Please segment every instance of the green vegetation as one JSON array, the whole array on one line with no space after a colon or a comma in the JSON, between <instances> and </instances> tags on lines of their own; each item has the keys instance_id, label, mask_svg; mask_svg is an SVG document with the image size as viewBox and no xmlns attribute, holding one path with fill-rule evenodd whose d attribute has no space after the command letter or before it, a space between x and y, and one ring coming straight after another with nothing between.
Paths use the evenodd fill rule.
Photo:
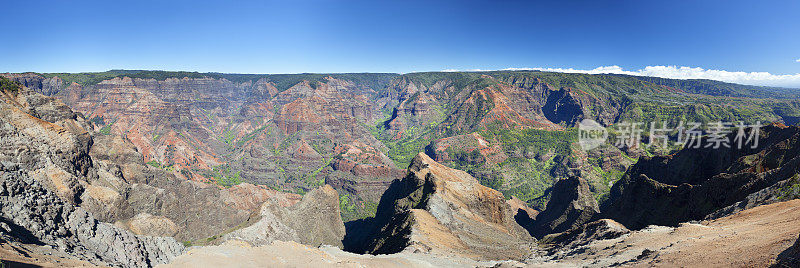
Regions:
<instances>
[{"instance_id":1,"label":"green vegetation","mask_svg":"<svg viewBox=\"0 0 800 268\"><path fill-rule=\"evenodd\" d=\"M253 131L253 132L249 133L237 141L236 144L238 146L243 146L243 145L257 136L263 131L268 128L268 124L260 127ZM272 132L271 126L269 126L270 128L267 132L266 134L268 135Z\"/></svg>"},{"instance_id":2,"label":"green vegetation","mask_svg":"<svg viewBox=\"0 0 800 268\"><path fill-rule=\"evenodd\" d=\"M378 139L385 143L389 149L387 156L394 161L396 166L400 168L404 168L408 166L414 156L423 151L425 146L429 144L431 139L427 139L426 137L418 137L406 136L401 139L394 141L386 139Z\"/></svg>"},{"instance_id":3,"label":"green vegetation","mask_svg":"<svg viewBox=\"0 0 800 268\"><path fill-rule=\"evenodd\" d=\"M346 222L349 221L371 217L373 217L376 213L378 204L374 202L367 201L361 200L357 200L357 197L347 193L343 194L340 194L339 201L340 211L342 219Z\"/></svg>"},{"instance_id":4,"label":"green vegetation","mask_svg":"<svg viewBox=\"0 0 800 268\"><path fill-rule=\"evenodd\" d=\"M392 118L389 114L383 120L379 120L377 124L373 126L365 125L373 136L387 146L389 150L385 152L388 157L393 160L398 168L404 168L408 166L412 158L420 152L424 151L424 147L428 145L434 135L433 130L435 126L426 126L421 129L417 127L411 127L405 131L400 139L395 139L395 136L387 131L386 124Z\"/></svg>"},{"instance_id":5,"label":"green vegetation","mask_svg":"<svg viewBox=\"0 0 800 268\"><path fill-rule=\"evenodd\" d=\"M460 90L472 86L475 88L485 88L496 83L490 79L483 77L481 73L473 72L421 72L419 73L413 73L405 74L403 77L419 85L430 87L438 82L443 81L452 86L457 90Z\"/></svg>"},{"instance_id":6,"label":"green vegetation","mask_svg":"<svg viewBox=\"0 0 800 268\"><path fill-rule=\"evenodd\" d=\"M99 133L103 135L110 135L111 133L111 124L104 126L100 129Z\"/></svg>"},{"instance_id":7,"label":"green vegetation","mask_svg":"<svg viewBox=\"0 0 800 268\"><path fill-rule=\"evenodd\" d=\"M233 142L236 137L235 129L231 128L226 128L219 137L220 141L224 142L224 143L229 145L233 145Z\"/></svg>"},{"instance_id":8,"label":"green vegetation","mask_svg":"<svg viewBox=\"0 0 800 268\"><path fill-rule=\"evenodd\" d=\"M233 171L229 165L221 165L212 168L207 174L208 177L212 177L217 184L223 187L228 188L239 184L243 182L241 176L241 171Z\"/></svg>"},{"instance_id":9,"label":"green vegetation","mask_svg":"<svg viewBox=\"0 0 800 268\"><path fill-rule=\"evenodd\" d=\"M786 185L779 190L778 199L780 201L785 201L800 198L800 175L795 175L787 181Z\"/></svg>"},{"instance_id":10,"label":"green vegetation","mask_svg":"<svg viewBox=\"0 0 800 268\"><path fill-rule=\"evenodd\" d=\"M764 97L775 98L790 98L795 99L800 98L800 93L795 90L786 88L742 85L703 79L687 79L687 80L637 76L622 76L632 78L674 88L679 89L688 93L709 95L716 96L741 97L764 98Z\"/></svg>"},{"instance_id":11,"label":"green vegetation","mask_svg":"<svg viewBox=\"0 0 800 268\"><path fill-rule=\"evenodd\" d=\"M572 128L565 131L552 131L532 129L525 129L521 130L496 127L491 127L480 133L484 138L494 140L502 144L505 150L510 152L531 153L544 153L549 152L561 155L569 155L572 150L572 143L577 142L577 129Z\"/></svg>"},{"instance_id":12,"label":"green vegetation","mask_svg":"<svg viewBox=\"0 0 800 268\"><path fill-rule=\"evenodd\" d=\"M658 102L639 102L631 104L620 117L620 121L639 122L649 123L654 122L658 128L666 121L672 129L681 122L698 122L703 123L723 121L724 122L732 122L743 121L749 123L753 123L757 121L765 122L769 122L780 119L771 113L772 109L764 103L755 103L731 100L726 102L727 105L718 104L719 100L712 100L698 99L696 103L686 104L675 104L671 105ZM642 126L642 129L649 130L651 125L647 124ZM730 105L731 102L739 104L734 106Z\"/></svg>"},{"instance_id":13,"label":"green vegetation","mask_svg":"<svg viewBox=\"0 0 800 268\"><path fill-rule=\"evenodd\" d=\"M339 196L339 202L340 210L342 214L347 214L354 213L355 211L355 204L350 201L351 198L350 194L343 194Z\"/></svg>"},{"instance_id":14,"label":"green vegetation","mask_svg":"<svg viewBox=\"0 0 800 268\"><path fill-rule=\"evenodd\" d=\"M299 74L243 74L207 73L180 71L138 70L112 70L104 72L76 73L43 73L42 75L48 78L57 76L63 80L65 87L74 82L85 86L97 84L104 80L125 76L132 78L149 79L154 79L159 81L163 81L170 78L204 78L225 79L235 83L253 82L263 79L274 84L279 91L283 91L303 81L308 81L313 85L324 80L328 77L346 80L377 90L382 90L393 79L399 76L399 74L385 73L349 73L327 74L311 74L307 73Z\"/></svg>"},{"instance_id":15,"label":"green vegetation","mask_svg":"<svg viewBox=\"0 0 800 268\"><path fill-rule=\"evenodd\" d=\"M128 75L141 71L114 70L103 72L75 73L46 73L40 74L47 78L58 77L63 80L63 86L66 87L74 83L84 86L94 85L99 83L102 81L114 78L123 75Z\"/></svg>"},{"instance_id":16,"label":"green vegetation","mask_svg":"<svg viewBox=\"0 0 800 268\"><path fill-rule=\"evenodd\" d=\"M146 163L146 164L157 168L161 168L162 166L158 161L154 160L151 160Z\"/></svg>"},{"instance_id":17,"label":"green vegetation","mask_svg":"<svg viewBox=\"0 0 800 268\"><path fill-rule=\"evenodd\" d=\"M11 80L2 76L0 76L0 91L5 92L17 93L21 88L21 86L18 82L14 81Z\"/></svg>"}]
</instances>

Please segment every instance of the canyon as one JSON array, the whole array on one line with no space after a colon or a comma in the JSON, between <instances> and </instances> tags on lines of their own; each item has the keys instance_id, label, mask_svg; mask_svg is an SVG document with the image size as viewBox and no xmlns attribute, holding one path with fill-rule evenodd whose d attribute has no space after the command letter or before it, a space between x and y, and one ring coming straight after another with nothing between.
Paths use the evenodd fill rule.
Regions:
<instances>
[{"instance_id":1,"label":"canyon","mask_svg":"<svg viewBox=\"0 0 800 268\"><path fill-rule=\"evenodd\" d=\"M800 100L788 91L762 87L745 90L738 85L715 82L713 92L670 81L619 75L596 75L517 71L393 74L324 74L260 75L118 70L101 73L63 74L3 73L0 195L0 253L10 261L53 266L66 263L77 266L198 266L218 258L221 264L240 259L246 267L280 263L286 266L313 264L337 266L366 265L501 267L565 265L598 266L621 265L775 265L796 262L799 230L790 227L797 221L799 127L790 125L800 113ZM604 146L586 151L577 146L577 123L587 118L609 127L625 121L764 121L758 146L746 149L627 147ZM744 258L726 258L726 252L741 251L737 238L763 249ZM702 252L719 243L725 245L708 255L685 255L687 250Z\"/></svg>"}]
</instances>

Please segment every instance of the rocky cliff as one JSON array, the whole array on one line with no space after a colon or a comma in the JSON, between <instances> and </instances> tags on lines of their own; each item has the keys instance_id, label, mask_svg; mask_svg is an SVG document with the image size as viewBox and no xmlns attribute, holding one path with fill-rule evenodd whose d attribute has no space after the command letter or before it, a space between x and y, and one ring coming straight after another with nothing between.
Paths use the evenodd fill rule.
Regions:
<instances>
[{"instance_id":1,"label":"rocky cliff","mask_svg":"<svg viewBox=\"0 0 800 268\"><path fill-rule=\"evenodd\" d=\"M92 141L83 118L72 112L60 101L38 94L18 85L15 90L3 90L0 94L0 156L0 215L2 236L4 241L29 244L44 244L96 263L117 266L150 266L167 262L184 251L183 245L171 238L137 236L112 224L100 222L82 208L80 196L86 191L87 182L98 176L89 153ZM11 81L1 78L5 88Z\"/></svg>"},{"instance_id":2,"label":"rocky cliff","mask_svg":"<svg viewBox=\"0 0 800 268\"><path fill-rule=\"evenodd\" d=\"M600 212L596 201L589 190L589 187L586 181L578 177L571 177L557 181L551 189L551 197L545 210L538 214L535 221L530 225L525 227L536 237L541 238L548 234L554 233L558 233L578 228L591 220Z\"/></svg>"},{"instance_id":3,"label":"rocky cliff","mask_svg":"<svg viewBox=\"0 0 800 268\"><path fill-rule=\"evenodd\" d=\"M609 199L603 206L603 216L616 220L629 228L638 229L652 224L661 225L675 225L681 222L702 219L714 212L746 199L750 195L782 181L790 180L800 172L800 128L784 126L780 123L761 128L757 147L753 149L749 146L739 149L734 146L730 148L686 148L672 155L643 158L628 170L621 180L616 183L612 189ZM736 133L732 133L727 137L733 142Z\"/></svg>"},{"instance_id":4,"label":"rocky cliff","mask_svg":"<svg viewBox=\"0 0 800 268\"><path fill-rule=\"evenodd\" d=\"M282 206L273 200L264 202L259 213L260 218L251 225L228 234L223 237L224 240L237 240L244 241L256 246L266 245L274 241L295 241L307 245L314 246L327 245L341 247L345 234L345 227L340 215L338 194L331 186L327 185L306 194L301 201L291 206Z\"/></svg>"},{"instance_id":5,"label":"rocky cliff","mask_svg":"<svg viewBox=\"0 0 800 268\"><path fill-rule=\"evenodd\" d=\"M244 183L227 188L191 181L176 177L170 172L145 164L134 145L122 137L113 135L98 135L90 151L90 155L99 167L97 179L89 182L88 190L81 196L85 208L97 215L104 221L127 227L134 232L146 231L140 234L151 234L152 228L136 228L137 225L151 226L155 225L168 229L170 234L181 241L196 242L204 242L217 237L251 219L265 201L270 200L281 206L290 206L301 199L300 195L276 191L265 187Z\"/></svg>"},{"instance_id":6,"label":"rocky cliff","mask_svg":"<svg viewBox=\"0 0 800 268\"><path fill-rule=\"evenodd\" d=\"M522 227L517 224L513 218L514 212L499 192L479 184L475 179L464 172L448 168L434 161L421 152L413 160L406 177L393 183L382 197L374 223L376 230L366 250L372 253L392 253L404 250L427 252L438 254L455 254L480 259L522 259L529 254L530 244L533 240Z\"/></svg>"}]
</instances>

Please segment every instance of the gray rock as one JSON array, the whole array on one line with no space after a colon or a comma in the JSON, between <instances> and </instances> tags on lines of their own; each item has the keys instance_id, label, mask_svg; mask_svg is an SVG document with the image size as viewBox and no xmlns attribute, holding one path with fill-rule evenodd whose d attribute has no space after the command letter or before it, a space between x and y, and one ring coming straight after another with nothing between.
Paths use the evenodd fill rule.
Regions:
<instances>
[{"instance_id":1,"label":"gray rock","mask_svg":"<svg viewBox=\"0 0 800 268\"><path fill-rule=\"evenodd\" d=\"M704 220L711 220L729 216L744 210L763 205L800 198L800 176L796 175L794 177L777 183L769 187L748 195L744 200L736 202L734 204L718 210L706 216Z\"/></svg>"},{"instance_id":2,"label":"gray rock","mask_svg":"<svg viewBox=\"0 0 800 268\"><path fill-rule=\"evenodd\" d=\"M570 177L570 178L559 180L551 189L551 197L545 210L538 214L535 221L530 225L526 227L535 237L540 238L548 234L562 232L576 228L588 222L600 212L596 201L590 192L589 187L586 181L579 177Z\"/></svg>"},{"instance_id":3,"label":"gray rock","mask_svg":"<svg viewBox=\"0 0 800 268\"><path fill-rule=\"evenodd\" d=\"M99 264L128 267L145 267L168 262L173 258L183 253L184 247L172 238L136 236L124 230L107 223L100 222L83 209L75 207L63 201L40 183L23 172L2 170L0 180L0 218L10 228L15 239L22 243L46 244L73 254L79 258Z\"/></svg>"},{"instance_id":4,"label":"gray rock","mask_svg":"<svg viewBox=\"0 0 800 268\"><path fill-rule=\"evenodd\" d=\"M365 250L370 253L385 254L400 252L427 252L435 254L468 256L475 259L492 260L525 259L530 253L530 249L534 239L520 226L515 222L512 207L506 203L502 193L482 185L473 177L465 172L449 168L434 161L424 153L420 153L412 161L408 169L408 175L401 180L396 180L384 194L378 207L375 220L365 225L375 228L369 238L352 238L366 245ZM348 241L348 245L360 243Z\"/></svg>"},{"instance_id":5,"label":"gray rock","mask_svg":"<svg viewBox=\"0 0 800 268\"><path fill-rule=\"evenodd\" d=\"M793 245L781 253L780 253L772 267L800 267L800 237L798 237Z\"/></svg>"},{"instance_id":6,"label":"gray rock","mask_svg":"<svg viewBox=\"0 0 800 268\"><path fill-rule=\"evenodd\" d=\"M146 267L167 262L184 251L184 247L172 238L136 236L124 230L99 221L79 206L88 181L93 180L98 176L89 153L92 140L81 117L75 115L59 101L24 89L10 94L3 92L0 96L0 173L0 220L4 239L23 243L47 245L96 264L129 267Z\"/></svg>"},{"instance_id":7,"label":"gray rock","mask_svg":"<svg viewBox=\"0 0 800 268\"><path fill-rule=\"evenodd\" d=\"M613 239L631 232L621 224L609 219L601 219L561 233L551 234L544 237L540 242L544 244L549 244L557 247L558 248L576 248L590 243L596 240Z\"/></svg>"},{"instance_id":8,"label":"gray rock","mask_svg":"<svg viewBox=\"0 0 800 268\"><path fill-rule=\"evenodd\" d=\"M343 247L342 242L345 235L345 227L340 215L339 201L338 194L331 186L325 185L306 194L300 202L290 207L282 207L273 200L269 200L263 204L260 213L260 220L249 226L226 235L223 240L239 240L248 242L255 245L266 245L276 240L285 241L294 241L313 246L328 245Z\"/></svg>"}]
</instances>

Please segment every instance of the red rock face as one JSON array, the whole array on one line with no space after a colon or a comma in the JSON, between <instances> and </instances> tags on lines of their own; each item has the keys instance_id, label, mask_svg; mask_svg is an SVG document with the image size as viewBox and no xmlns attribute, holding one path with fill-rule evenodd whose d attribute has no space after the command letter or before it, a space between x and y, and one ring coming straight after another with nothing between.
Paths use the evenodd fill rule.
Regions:
<instances>
[{"instance_id":1,"label":"red rock face","mask_svg":"<svg viewBox=\"0 0 800 268\"><path fill-rule=\"evenodd\" d=\"M221 193L223 200L233 207L241 210L252 211L256 211L268 200L274 200L280 207L290 207L302 200L302 195L280 192L276 191L263 186L259 186L247 183L243 183L224 190Z\"/></svg>"},{"instance_id":2,"label":"red rock face","mask_svg":"<svg viewBox=\"0 0 800 268\"><path fill-rule=\"evenodd\" d=\"M505 161L508 157L500 146L499 144L492 144L484 138L479 133L470 133L472 134L460 135L438 140L432 143L433 153L434 160L438 162L447 162L456 160L456 156L451 154L451 152L470 152L477 151L482 157L481 161L491 165Z\"/></svg>"},{"instance_id":3,"label":"red rock face","mask_svg":"<svg viewBox=\"0 0 800 268\"><path fill-rule=\"evenodd\" d=\"M390 133L397 139L414 135L413 130L436 126L436 133L442 136L450 136L482 130L490 127L509 128L527 128L551 130L563 130L564 127L551 121L543 110L547 105L547 98L553 91L548 85L537 81L530 82L529 88L524 87L525 83L517 84L499 80L485 74L480 78L492 83L460 85L460 89L446 78L429 86L411 79L404 79L390 85L386 100L387 104L396 101L398 104L386 125ZM576 117L583 111L579 107Z\"/></svg>"},{"instance_id":4,"label":"red rock face","mask_svg":"<svg viewBox=\"0 0 800 268\"><path fill-rule=\"evenodd\" d=\"M526 231L514 221L515 208L506 203L502 193L481 185L475 178L462 171L449 168L434 161L425 154L421 152L413 159L406 176L401 180L394 181L381 200L374 222L375 232L366 244L366 251L375 254L388 254L408 250L447 255L461 255L476 259L492 260L505 259L521 259L528 254L528 244L533 241Z\"/></svg>"},{"instance_id":5,"label":"red rock face","mask_svg":"<svg viewBox=\"0 0 800 268\"><path fill-rule=\"evenodd\" d=\"M191 81L184 80L166 81L157 84L148 80L136 80L125 77L104 81L90 89L86 89L76 84L59 93L69 105L95 123L96 131L122 135L131 140L143 155L145 161L155 161L163 165L179 168L195 168L206 169L222 163L208 144L214 134L193 114L191 103L183 101L170 101L164 96L157 96L154 89L165 91L175 87L169 83L181 83L192 85ZM208 81L197 81L199 85Z\"/></svg>"},{"instance_id":6,"label":"red rock face","mask_svg":"<svg viewBox=\"0 0 800 268\"><path fill-rule=\"evenodd\" d=\"M337 156L331 163L333 169L339 171L348 172L359 177L376 178L398 178L403 176L403 172L397 168L393 162L385 155L376 149L366 144L359 142L355 142L352 144L346 144L336 147Z\"/></svg>"},{"instance_id":7,"label":"red rock face","mask_svg":"<svg viewBox=\"0 0 800 268\"><path fill-rule=\"evenodd\" d=\"M376 91L361 84L329 77L319 82L302 81L281 92L267 79L236 83L223 79L199 78L170 78L163 80L118 77L87 86L76 84L63 88L61 80L56 77L48 80L35 74L19 74L17 80L25 81L42 91L47 83L58 84L54 94L94 124L94 132L120 135L134 144L144 161L172 172L178 177L203 182L215 182L222 178L238 177L241 181L247 181L293 191L300 187L313 187L332 172L367 178L380 178L381 183L402 176L402 171L381 151L386 149L365 127L383 116L374 101Z\"/></svg>"}]
</instances>

